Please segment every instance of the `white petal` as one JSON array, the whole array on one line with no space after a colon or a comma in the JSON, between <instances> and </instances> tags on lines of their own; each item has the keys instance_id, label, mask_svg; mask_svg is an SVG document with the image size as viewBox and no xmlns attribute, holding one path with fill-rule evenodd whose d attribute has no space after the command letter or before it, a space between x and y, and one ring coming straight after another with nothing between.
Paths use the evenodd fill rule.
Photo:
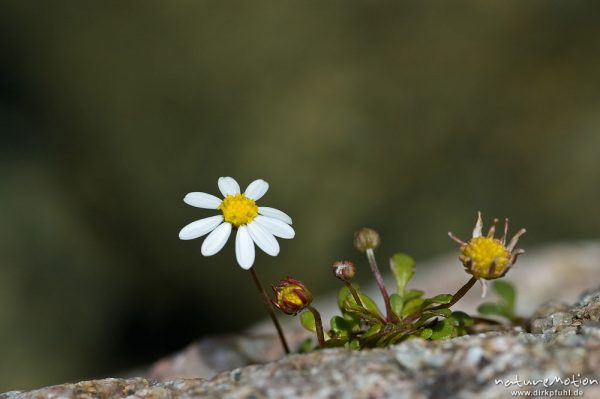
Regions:
<instances>
[{"instance_id":1,"label":"white petal","mask_svg":"<svg viewBox=\"0 0 600 399\"><path fill-rule=\"evenodd\" d=\"M231 177L220 177L218 180L218 186L223 196L234 195L240 193L240 187L238 183Z\"/></svg>"},{"instance_id":2,"label":"white petal","mask_svg":"<svg viewBox=\"0 0 600 399\"><path fill-rule=\"evenodd\" d=\"M476 224L472 234L473 239L474 238L482 236L482 231L483 223L482 219L481 212L478 211L478 216Z\"/></svg>"},{"instance_id":3,"label":"white petal","mask_svg":"<svg viewBox=\"0 0 600 399\"><path fill-rule=\"evenodd\" d=\"M246 226L242 224L238 229L236 236L236 257L239 264L242 268L247 270L251 268L254 262L255 256L255 252L254 243L250 235Z\"/></svg>"},{"instance_id":4,"label":"white petal","mask_svg":"<svg viewBox=\"0 0 600 399\"><path fill-rule=\"evenodd\" d=\"M202 245L201 250L202 255L207 256L211 256L215 254L221 250L227 241L231 232L232 226L230 223L225 222L220 225L216 228L207 236Z\"/></svg>"},{"instance_id":5,"label":"white petal","mask_svg":"<svg viewBox=\"0 0 600 399\"><path fill-rule=\"evenodd\" d=\"M255 221L261 225L266 230L275 236L280 237L286 239L290 239L294 237L295 233L292 227L285 223L280 220L266 216L258 215L253 221Z\"/></svg>"},{"instance_id":6,"label":"white petal","mask_svg":"<svg viewBox=\"0 0 600 399\"><path fill-rule=\"evenodd\" d=\"M257 223L249 223L247 227L251 237L258 247L262 249L266 253L271 256L277 256L280 250L279 244L273 235L267 231Z\"/></svg>"},{"instance_id":7,"label":"white petal","mask_svg":"<svg viewBox=\"0 0 600 399\"><path fill-rule=\"evenodd\" d=\"M269 207L258 207L258 210L259 214L273 218L278 219L286 223L291 225L292 224L292 220L290 216L289 216L283 212L277 209Z\"/></svg>"},{"instance_id":8,"label":"white petal","mask_svg":"<svg viewBox=\"0 0 600 399\"><path fill-rule=\"evenodd\" d=\"M212 217L204 218L191 223L185 226L179 233L179 238L182 240L189 240L193 239L198 238L210 232L214 229L221 223L223 219L223 215L218 215Z\"/></svg>"},{"instance_id":9,"label":"white petal","mask_svg":"<svg viewBox=\"0 0 600 399\"><path fill-rule=\"evenodd\" d=\"M257 179L249 184L244 194L247 197L256 201L260 199L267 191L270 185L265 181L261 179Z\"/></svg>"},{"instance_id":10,"label":"white petal","mask_svg":"<svg viewBox=\"0 0 600 399\"><path fill-rule=\"evenodd\" d=\"M223 201L217 197L210 194L205 193L201 192L192 192L185 195L184 202L189 205L200 208L209 209L217 209L221 203Z\"/></svg>"}]
</instances>

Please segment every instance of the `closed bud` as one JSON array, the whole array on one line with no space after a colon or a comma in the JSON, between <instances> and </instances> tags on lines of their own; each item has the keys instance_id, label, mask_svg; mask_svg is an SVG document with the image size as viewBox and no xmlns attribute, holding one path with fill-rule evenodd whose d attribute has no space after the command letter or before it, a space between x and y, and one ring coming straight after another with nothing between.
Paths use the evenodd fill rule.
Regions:
<instances>
[{"instance_id":1,"label":"closed bud","mask_svg":"<svg viewBox=\"0 0 600 399\"><path fill-rule=\"evenodd\" d=\"M306 308L313 300L311 292L307 289L303 283L288 276L287 278L282 280L276 285L271 287L275 294L275 300L271 300L275 306L283 312L289 315L294 315Z\"/></svg>"},{"instance_id":2,"label":"closed bud","mask_svg":"<svg viewBox=\"0 0 600 399\"><path fill-rule=\"evenodd\" d=\"M334 275L339 279L343 281L350 281L354 277L356 273L356 269L353 262L347 261L336 261L333 266Z\"/></svg>"},{"instance_id":3,"label":"closed bud","mask_svg":"<svg viewBox=\"0 0 600 399\"><path fill-rule=\"evenodd\" d=\"M370 228L363 228L356 232L354 239L354 244L355 248L362 252L365 252L369 249L376 249L380 244L380 238L378 233L374 230Z\"/></svg>"}]
</instances>

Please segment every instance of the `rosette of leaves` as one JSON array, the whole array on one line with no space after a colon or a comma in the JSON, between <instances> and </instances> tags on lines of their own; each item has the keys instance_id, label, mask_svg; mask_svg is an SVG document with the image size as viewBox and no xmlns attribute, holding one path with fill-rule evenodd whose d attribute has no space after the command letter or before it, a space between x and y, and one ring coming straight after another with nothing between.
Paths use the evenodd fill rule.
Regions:
<instances>
[{"instance_id":1,"label":"rosette of leaves","mask_svg":"<svg viewBox=\"0 0 600 399\"><path fill-rule=\"evenodd\" d=\"M452 312L448 307L452 299L452 294L442 294L426 298L422 290L406 288L414 274L415 262L410 256L398 252L390 260L390 266L396 281L396 290L390 297L393 315L383 315L374 300L362 292L358 284L352 284L356 295L352 293L348 286L342 287L338 293L338 304L342 315L334 316L330 322L330 329L325 335L325 347L345 347L356 349L387 346L417 337L433 340L437 340L466 334L466 329L474 323L466 313L458 311ZM300 315L302 325L310 331L316 332L315 320L312 312L306 311Z\"/></svg>"}]
</instances>

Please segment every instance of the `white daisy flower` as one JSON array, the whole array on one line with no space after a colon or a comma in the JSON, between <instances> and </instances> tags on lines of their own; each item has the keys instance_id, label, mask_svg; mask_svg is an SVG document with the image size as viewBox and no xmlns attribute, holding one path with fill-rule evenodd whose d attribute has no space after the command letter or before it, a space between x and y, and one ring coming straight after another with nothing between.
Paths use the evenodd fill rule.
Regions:
<instances>
[{"instance_id":1,"label":"white daisy flower","mask_svg":"<svg viewBox=\"0 0 600 399\"><path fill-rule=\"evenodd\" d=\"M237 262L244 269L250 269L254 263L255 255L254 243L268 255L275 256L281 251L279 245L275 237L290 239L296 234L291 226L292 220L288 215L278 209L257 206L256 201L263 197L269 188L268 183L261 179L256 180L249 184L245 191L241 193L239 184L231 177L219 177L218 186L224 197L223 200L213 195L201 192L188 193L184 198L184 202L189 205L200 208L221 210L221 214L195 221L185 226L179 233L179 238L183 240L189 240L201 237L208 234L201 247L201 253L205 256L211 256L219 252L225 245L232 231L237 228L235 244Z\"/></svg>"}]
</instances>

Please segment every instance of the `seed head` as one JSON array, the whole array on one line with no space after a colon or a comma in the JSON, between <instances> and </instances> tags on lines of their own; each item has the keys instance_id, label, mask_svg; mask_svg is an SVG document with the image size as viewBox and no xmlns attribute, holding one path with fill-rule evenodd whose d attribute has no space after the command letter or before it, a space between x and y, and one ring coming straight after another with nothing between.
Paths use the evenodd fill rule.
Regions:
<instances>
[{"instance_id":1,"label":"seed head","mask_svg":"<svg viewBox=\"0 0 600 399\"><path fill-rule=\"evenodd\" d=\"M376 249L380 244L380 237L378 233L374 230L370 228L363 228L356 232L354 239L354 244L355 248L361 252L365 252L369 249Z\"/></svg>"},{"instance_id":2,"label":"seed head","mask_svg":"<svg viewBox=\"0 0 600 399\"><path fill-rule=\"evenodd\" d=\"M352 261L336 261L333 266L334 275L339 279L343 281L348 281L352 280L356 273L356 269Z\"/></svg>"}]
</instances>

